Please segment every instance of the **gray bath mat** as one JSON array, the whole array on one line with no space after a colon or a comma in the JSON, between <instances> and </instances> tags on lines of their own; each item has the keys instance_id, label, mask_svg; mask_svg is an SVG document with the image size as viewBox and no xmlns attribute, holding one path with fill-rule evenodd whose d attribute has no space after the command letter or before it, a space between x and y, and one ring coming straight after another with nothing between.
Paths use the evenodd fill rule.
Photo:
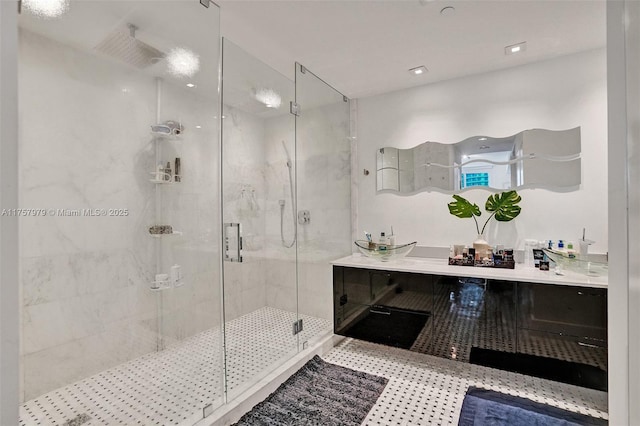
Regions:
<instances>
[{"instance_id":1,"label":"gray bath mat","mask_svg":"<svg viewBox=\"0 0 640 426\"><path fill-rule=\"evenodd\" d=\"M327 363L317 355L280 386L277 390L242 417L236 425L243 426L272 425L306 425L339 426L360 425L382 392L388 380L385 378Z\"/></svg>"}]
</instances>

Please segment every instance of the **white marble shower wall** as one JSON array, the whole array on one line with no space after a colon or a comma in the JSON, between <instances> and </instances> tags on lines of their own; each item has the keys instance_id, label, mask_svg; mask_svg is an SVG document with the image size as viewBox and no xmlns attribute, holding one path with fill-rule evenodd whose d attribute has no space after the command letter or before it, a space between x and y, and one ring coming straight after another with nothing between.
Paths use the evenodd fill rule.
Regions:
<instances>
[{"instance_id":1,"label":"white marble shower wall","mask_svg":"<svg viewBox=\"0 0 640 426\"><path fill-rule=\"evenodd\" d=\"M350 167L349 118L347 103L307 109L303 108L296 125L296 144L297 210L309 210L311 217L310 224L298 224L297 306L301 314L332 320L332 273L330 261L349 254L351 250ZM267 284L267 304L272 307L290 310L295 307L296 281L289 278L295 260L284 255L280 240L280 213L277 200L283 198L289 201L286 157L281 144L284 140L293 156L294 148L294 135L288 132L290 116L281 116L267 120L266 129L268 171L267 180L267 205L273 207L267 210L266 225L266 239L273 247L274 259L270 264ZM285 230L285 240L292 237L291 208L286 208L284 216Z\"/></svg>"},{"instance_id":2,"label":"white marble shower wall","mask_svg":"<svg viewBox=\"0 0 640 426\"><path fill-rule=\"evenodd\" d=\"M263 270L265 266L265 177L265 123L263 119L240 109L224 105L223 131L223 187L224 221L240 223L243 237L243 263L225 262L224 286L225 321L231 320L267 305L266 300L265 281L267 277Z\"/></svg>"},{"instance_id":3,"label":"white marble shower wall","mask_svg":"<svg viewBox=\"0 0 640 426\"><path fill-rule=\"evenodd\" d=\"M158 224L168 224L183 235L162 238L162 272L169 273L172 265L180 265L183 277L183 286L164 291L160 331L165 340L165 346L216 326L221 323L221 291L219 273L219 222L218 193L219 177L218 146L218 99L206 96L195 89L165 83L162 87L161 123L167 120L179 121L185 127L180 139L173 141L160 141L163 163L170 162L173 170L177 156L181 159L181 182L171 185L162 185L162 212Z\"/></svg>"},{"instance_id":4,"label":"white marble shower wall","mask_svg":"<svg viewBox=\"0 0 640 426\"><path fill-rule=\"evenodd\" d=\"M164 298L163 335L179 339L211 326L219 317L219 298L214 304L217 275L216 246L208 244L216 222L216 129L207 127L207 121L215 123L215 111L201 107L206 101L165 85L165 119L183 119L187 130L183 146L166 147L167 161L179 156L183 158L185 185L165 188L163 207L175 214L166 218L185 231L185 235L165 244L167 267L174 263L182 263L186 285L161 296L149 290L151 280L156 272L153 239L149 237L148 227L154 223L155 195L149 172L155 169L154 146L148 127L156 121L156 86L154 78L135 70L23 30L20 34L20 207L39 209L127 209L127 215L106 217L68 216L24 217L20 220L21 234L20 249L23 301L22 314L22 348L23 396L26 400L154 350L157 344L157 298ZM202 136L195 137L196 120L203 126Z\"/></svg>"}]
</instances>

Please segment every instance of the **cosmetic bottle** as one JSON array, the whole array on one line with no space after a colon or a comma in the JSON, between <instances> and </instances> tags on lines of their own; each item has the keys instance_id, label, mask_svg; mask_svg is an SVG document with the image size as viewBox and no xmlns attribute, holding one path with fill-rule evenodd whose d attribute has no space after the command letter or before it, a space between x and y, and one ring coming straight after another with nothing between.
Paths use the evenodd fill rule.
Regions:
<instances>
[{"instance_id":1,"label":"cosmetic bottle","mask_svg":"<svg viewBox=\"0 0 640 426\"><path fill-rule=\"evenodd\" d=\"M181 266L177 264L175 264L170 268L170 272L171 282L174 287L181 286L182 284L182 275Z\"/></svg>"},{"instance_id":2,"label":"cosmetic bottle","mask_svg":"<svg viewBox=\"0 0 640 426\"><path fill-rule=\"evenodd\" d=\"M385 237L385 232L381 232L378 244L378 250L381 251L386 251L387 249L388 241L386 235Z\"/></svg>"},{"instance_id":3,"label":"cosmetic bottle","mask_svg":"<svg viewBox=\"0 0 640 426\"><path fill-rule=\"evenodd\" d=\"M164 170L165 176L165 180L167 181L171 181L172 175L171 165L170 162L167 162L167 164Z\"/></svg>"},{"instance_id":4,"label":"cosmetic bottle","mask_svg":"<svg viewBox=\"0 0 640 426\"><path fill-rule=\"evenodd\" d=\"M178 158L175 158L174 173L175 173L174 180L176 182L180 182L181 180L181 160L178 156Z\"/></svg>"}]
</instances>

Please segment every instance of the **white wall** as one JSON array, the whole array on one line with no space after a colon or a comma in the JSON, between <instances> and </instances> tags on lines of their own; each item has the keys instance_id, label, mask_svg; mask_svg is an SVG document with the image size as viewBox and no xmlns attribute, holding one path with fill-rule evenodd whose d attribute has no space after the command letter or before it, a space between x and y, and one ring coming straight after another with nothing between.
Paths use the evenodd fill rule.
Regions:
<instances>
[{"instance_id":1,"label":"white wall","mask_svg":"<svg viewBox=\"0 0 640 426\"><path fill-rule=\"evenodd\" d=\"M361 99L358 103L357 177L359 186L357 232L359 238L365 230L377 234L393 226L399 242L418 241L418 245L439 246L472 242L477 234L472 219L460 219L448 214L447 203L452 200L451 195L434 192L426 192L410 196L391 194L376 194L375 171L376 150L382 147L410 148L428 140L452 144L474 135L509 136L526 129L537 128L559 130L582 126L582 185L577 192L559 193L538 189L520 190L522 214L513 222L488 225L489 243L521 247L526 238L577 240L585 227L588 237L598 242L592 247L592 252L606 252L608 243L607 224L607 144L606 63L604 50L600 49L524 66L457 79ZM483 207L489 192L475 189L464 192L463 196ZM363 169L372 173L364 177Z\"/></svg>"}]
</instances>

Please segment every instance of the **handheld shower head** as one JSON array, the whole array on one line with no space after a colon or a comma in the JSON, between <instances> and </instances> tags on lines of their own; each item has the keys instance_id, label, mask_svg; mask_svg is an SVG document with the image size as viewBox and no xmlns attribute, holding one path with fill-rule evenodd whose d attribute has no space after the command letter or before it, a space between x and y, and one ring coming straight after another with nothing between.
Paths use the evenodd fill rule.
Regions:
<instances>
[{"instance_id":1,"label":"handheld shower head","mask_svg":"<svg viewBox=\"0 0 640 426\"><path fill-rule=\"evenodd\" d=\"M286 165L290 170L292 167L292 163L290 155L284 140L282 140L282 145L284 149L287 159Z\"/></svg>"}]
</instances>

